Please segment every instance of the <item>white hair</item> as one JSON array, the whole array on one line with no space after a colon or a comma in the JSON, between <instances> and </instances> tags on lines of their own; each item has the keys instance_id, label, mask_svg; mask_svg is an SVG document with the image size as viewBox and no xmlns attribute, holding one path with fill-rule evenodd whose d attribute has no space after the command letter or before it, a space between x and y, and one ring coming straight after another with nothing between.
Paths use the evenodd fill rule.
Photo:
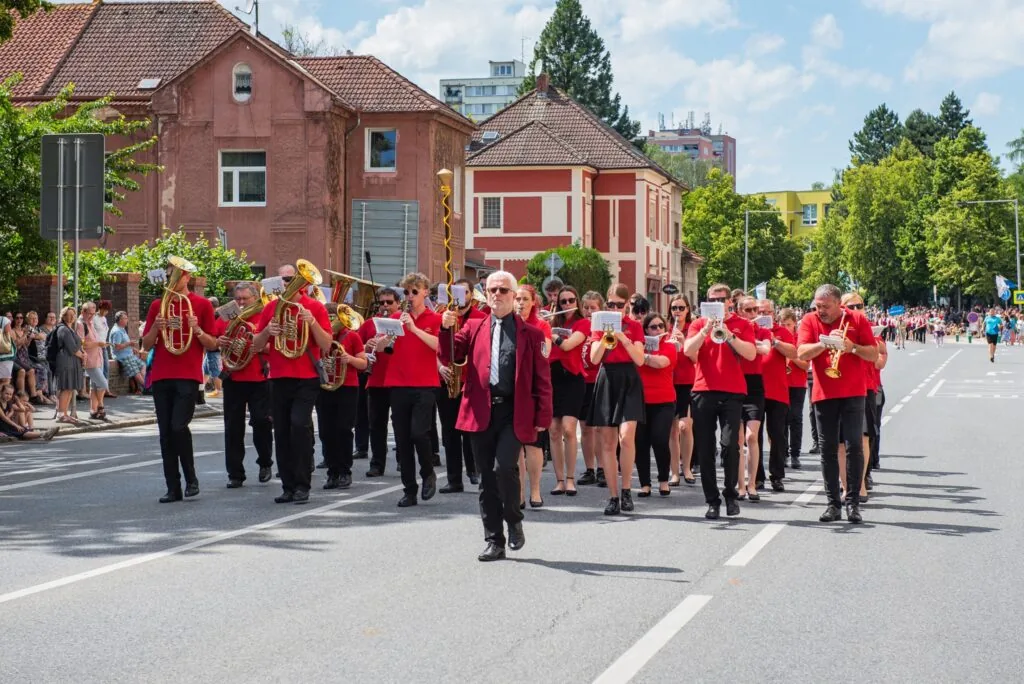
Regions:
<instances>
[{"instance_id":1,"label":"white hair","mask_svg":"<svg viewBox=\"0 0 1024 684\"><path fill-rule=\"evenodd\" d=\"M514 290L518 288L518 282L514 275L509 272L500 270L490 273L487 279L488 286L492 280L497 281L506 280L510 288Z\"/></svg>"}]
</instances>

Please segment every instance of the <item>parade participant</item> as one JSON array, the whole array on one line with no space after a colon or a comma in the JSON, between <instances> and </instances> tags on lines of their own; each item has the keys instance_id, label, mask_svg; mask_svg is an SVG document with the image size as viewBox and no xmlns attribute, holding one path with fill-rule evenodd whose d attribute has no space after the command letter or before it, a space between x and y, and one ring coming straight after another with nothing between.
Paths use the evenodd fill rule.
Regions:
<instances>
[{"instance_id":1,"label":"parade participant","mask_svg":"<svg viewBox=\"0 0 1024 684\"><path fill-rule=\"evenodd\" d=\"M280 267L278 272L285 281L287 289L278 299L267 304L259 318L253 345L262 350L273 337L274 341L267 353L271 391L271 412L278 467L283 493L274 499L276 503L308 503L313 459L312 414L320 389L320 361L322 353L329 350L333 342L330 319L323 304L307 295L305 287L297 288L290 285L295 278L302 278L292 264ZM297 349L296 335L301 335L303 329L308 330L308 342L302 353L295 355L293 351L282 353L284 349ZM295 317L295 330L282 324L280 311ZM299 261L305 275L311 275L312 263Z\"/></svg>"},{"instance_id":2,"label":"parade participant","mask_svg":"<svg viewBox=\"0 0 1024 684\"><path fill-rule=\"evenodd\" d=\"M739 316L749 321L754 332L757 354L754 359L749 360L741 359L740 363L744 373L747 390L742 403L743 411L742 418L746 451L740 448L739 469L739 499L748 498L752 502L761 501L757 489L761 483L757 478L761 457L760 431L765 411L765 397L762 370L763 361L771 351L770 341L771 333L753 322L758 315L757 299L743 294L735 300Z\"/></svg>"},{"instance_id":3,"label":"parade participant","mask_svg":"<svg viewBox=\"0 0 1024 684\"><path fill-rule=\"evenodd\" d=\"M416 461L418 460L422 486L419 495L425 502L436 494L436 478L429 432L434 418L436 389L438 382L436 357L441 316L426 306L429 282L423 273L410 273L401 282L405 297L404 311L391 317L401 321L405 329L405 334L396 338L384 385L391 390L390 398L397 457L405 493L397 505L403 508L417 505Z\"/></svg>"},{"instance_id":4,"label":"parade participant","mask_svg":"<svg viewBox=\"0 0 1024 684\"><path fill-rule=\"evenodd\" d=\"M680 475L689 484L695 484L694 471L692 419L690 417L690 409L692 390L696 370L694 362L684 355L682 351L688 329L693 320L692 304L685 295L679 294L672 297L670 304L670 312L673 323L670 337L679 353L673 373L673 379L676 395L675 417L669 443L671 460L669 486L676 486L680 485Z\"/></svg>"},{"instance_id":5,"label":"parade participant","mask_svg":"<svg viewBox=\"0 0 1024 684\"><path fill-rule=\"evenodd\" d=\"M883 339L876 337L878 349L878 356L873 365L875 375L874 382L876 388L875 409L874 413L875 425L874 438L870 446L870 458L866 458L868 465L865 476L864 491L872 490L874 485L872 474L873 470L880 468L880 435L885 402L885 395L881 376L881 372L887 364L888 358L887 344Z\"/></svg>"},{"instance_id":6,"label":"parade participant","mask_svg":"<svg viewBox=\"0 0 1024 684\"><path fill-rule=\"evenodd\" d=\"M876 415L877 373L874 365L875 361L863 361L862 365L865 376L866 396L865 394L863 428L861 434L862 450L864 454L860 490L860 502L865 503L869 499L866 487L867 473L870 465L871 445L877 437L876 429L877 423ZM846 436L841 429L838 451L839 461L839 469L841 486L845 491L847 484L847 480L845 476L848 471L846 465L846 444L851 440L856 440L857 435ZM865 307L862 297L854 291L843 295L841 302L842 306L851 311L863 312ZM877 339L872 333L872 338L877 343Z\"/></svg>"},{"instance_id":7,"label":"parade participant","mask_svg":"<svg viewBox=\"0 0 1024 684\"><path fill-rule=\"evenodd\" d=\"M739 434L743 408L742 402L747 390L740 359L751 360L756 357L755 332L750 322L732 312L729 286L721 283L711 286L707 292L708 302L724 304L726 313L724 320L697 318L691 323L684 346L684 354L697 365L691 401L694 437L694 448L699 466L702 486L708 508L704 517L713 520L719 518L722 498L726 501L727 516L737 516L740 512L737 487L739 474ZM718 424L721 428L720 444L724 467L724 490L718 490L714 437Z\"/></svg>"},{"instance_id":8,"label":"parade participant","mask_svg":"<svg viewBox=\"0 0 1024 684\"><path fill-rule=\"evenodd\" d=\"M159 502L168 503L182 500L181 476L183 471L186 486L183 495L192 498L200 493L195 469L192 437L189 426L194 413L199 387L203 380L203 362L205 351L217 348L217 338L207 332L214 327L213 309L207 299L188 290L188 283L196 267L173 256L167 268L167 285L163 298L153 301L148 311L142 340L143 348L154 351L150 374L151 384L167 491Z\"/></svg>"},{"instance_id":9,"label":"parade participant","mask_svg":"<svg viewBox=\"0 0 1024 684\"><path fill-rule=\"evenodd\" d=\"M787 359L786 371L789 389L789 406L787 414L787 442L789 450L789 459L788 466L796 470L801 470L800 458L801 454L803 430L803 412L807 391L809 362L794 357ZM779 321L789 332L795 342L798 322L796 312L789 307L780 312Z\"/></svg>"},{"instance_id":10,"label":"parade participant","mask_svg":"<svg viewBox=\"0 0 1024 684\"><path fill-rule=\"evenodd\" d=\"M225 462L229 488L241 487L246 478L244 466L245 446L245 419L248 411L259 470L258 482L267 483L272 477L273 432L270 416L270 398L264 349L256 349L250 345L247 363L243 356L236 359L232 350L233 340L255 335L255 324L262 312L258 287L253 282L241 282L234 287L233 296L242 313L236 323L225 328L218 340L225 366L222 384L225 451ZM228 328L242 331L231 336L226 335Z\"/></svg>"},{"instance_id":11,"label":"parade participant","mask_svg":"<svg viewBox=\"0 0 1024 684\"><path fill-rule=\"evenodd\" d=\"M544 284L544 293L546 301L545 311L550 312L554 312L558 310L557 305L557 299L560 291L564 286L563 281L557 277L553 277Z\"/></svg>"},{"instance_id":12,"label":"parade participant","mask_svg":"<svg viewBox=\"0 0 1024 684\"><path fill-rule=\"evenodd\" d=\"M771 444L769 455L769 478L774 492L785 492L783 483L788 446L787 422L790 400L790 389L787 368L789 361L796 357L796 339L788 328L775 321L774 303L770 300L766 299L758 302L760 316L772 318L774 324L768 331L770 335L771 353L765 358L762 368L765 397L765 427ZM758 467L758 479L764 481L763 464Z\"/></svg>"},{"instance_id":13,"label":"parade participant","mask_svg":"<svg viewBox=\"0 0 1024 684\"><path fill-rule=\"evenodd\" d=\"M570 331L568 335L555 335L549 357L553 395L553 419L549 430L552 461L557 484L550 494L576 496L575 470L578 446L577 441L577 429L586 396L586 384L583 372L583 360L580 348L590 335L590 323L582 309L582 304L576 289L570 286L562 286L555 299L557 315L553 316L553 328Z\"/></svg>"},{"instance_id":14,"label":"parade participant","mask_svg":"<svg viewBox=\"0 0 1024 684\"><path fill-rule=\"evenodd\" d=\"M995 309L990 309L983 323L989 350L990 362L994 363L994 359L1002 325L1002 318L998 316Z\"/></svg>"},{"instance_id":15,"label":"parade participant","mask_svg":"<svg viewBox=\"0 0 1024 684\"><path fill-rule=\"evenodd\" d=\"M644 361L639 370L644 396L644 419L637 424L636 437L636 465L641 487L638 497L645 498L651 496L651 450L653 449L658 472L659 494L667 497L670 493L669 481L671 457L669 444L676 413L676 394L672 376L679 355L674 342L670 337L666 321L659 313L648 313L642 323L646 339ZM654 344L647 344L653 338Z\"/></svg>"},{"instance_id":16,"label":"parade participant","mask_svg":"<svg viewBox=\"0 0 1024 684\"><path fill-rule=\"evenodd\" d=\"M488 302L491 312L490 318L471 320L458 331L452 331L458 320L454 312L445 312L438 348L442 364L465 362L464 374L466 381L457 427L470 433L478 471L481 477L479 500L487 547L477 558L484 562L504 559L506 542L504 526L508 526L507 542L510 549L519 551L525 543L519 497L520 489L517 462L522 445L535 441L537 434L547 429L551 421L551 389L549 365L543 355L544 338L541 331L513 315L516 280L510 273L499 271L489 275L487 282ZM450 358L450 339L454 333L455 359Z\"/></svg>"},{"instance_id":17,"label":"parade participant","mask_svg":"<svg viewBox=\"0 0 1024 684\"><path fill-rule=\"evenodd\" d=\"M600 446L596 434L596 429L586 423L593 397L594 388L600 365L591 363L589 356L589 344L582 344L579 349L582 363L585 386L585 391L580 420L581 432L581 445L585 466L585 472L577 481L578 486L596 484L604 488L607 484L599 453ZM589 291L582 296L582 308L585 318L589 321L593 313L604 309L604 299L597 291Z\"/></svg>"},{"instance_id":18,"label":"parade participant","mask_svg":"<svg viewBox=\"0 0 1024 684\"><path fill-rule=\"evenodd\" d=\"M527 475L529 476L530 498L530 507L540 508L544 504L540 489L544 459L542 442L540 438L544 433L540 433L536 441L526 444L519 458L520 496L520 508L525 508ZM543 356L549 357L552 343L550 324L538 316L540 301L535 289L529 285L521 285L515 295L515 313L528 324L539 329L544 337Z\"/></svg>"},{"instance_id":19,"label":"parade participant","mask_svg":"<svg viewBox=\"0 0 1024 684\"><path fill-rule=\"evenodd\" d=\"M627 301L630 295L628 287L620 282L609 287L605 310L623 313L620 331L591 330L590 359L592 363L601 365L595 385L590 411L586 419L588 424L596 428L610 496L604 511L605 515L616 515L621 511L630 512L634 510L631 492L632 473L635 461L635 435L637 422L643 419L643 391L637 367L644 363L644 338L642 325L628 316ZM620 448L618 462L616 456L616 445Z\"/></svg>"},{"instance_id":20,"label":"parade participant","mask_svg":"<svg viewBox=\"0 0 1024 684\"><path fill-rule=\"evenodd\" d=\"M359 333L361 339L366 340L364 351L373 359L367 371L368 375L366 384L367 396L367 407L371 456L366 478L381 477L385 471L388 448L388 422L391 409L390 396L390 388L385 386L388 368L393 354L393 341L386 336L377 333L374 322L371 318L365 322ZM377 294L381 317L392 317L399 312L400 305L398 293L392 288L384 287Z\"/></svg>"},{"instance_id":21,"label":"parade participant","mask_svg":"<svg viewBox=\"0 0 1024 684\"><path fill-rule=\"evenodd\" d=\"M862 523L859 501L864 456L862 442L855 437L863 432L866 377L862 364L864 360L872 362L877 358L877 349L869 321L859 312L841 306L841 292L835 285L825 284L815 291L816 312L805 315L800 325L798 337L798 354L800 359L811 361L814 384L811 400L817 419L821 448L822 470L829 502L826 511L818 518L822 523L842 520L838 451L841 425L845 435L854 437L848 441L847 466L847 518L852 523Z\"/></svg>"}]
</instances>

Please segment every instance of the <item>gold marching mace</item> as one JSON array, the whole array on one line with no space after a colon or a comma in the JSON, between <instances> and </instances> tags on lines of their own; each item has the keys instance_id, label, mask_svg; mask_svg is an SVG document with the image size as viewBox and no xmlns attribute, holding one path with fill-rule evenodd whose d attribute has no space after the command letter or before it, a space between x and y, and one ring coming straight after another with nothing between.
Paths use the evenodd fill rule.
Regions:
<instances>
[{"instance_id":1,"label":"gold marching mace","mask_svg":"<svg viewBox=\"0 0 1024 684\"><path fill-rule=\"evenodd\" d=\"M322 277L318 269L309 261L299 258L296 263L297 274L287 286L277 300L274 313L274 319L281 327L281 334L275 338L275 349L285 357L291 359L296 359L306 353L310 335L309 324L299 319L299 305L289 301L296 293L311 285L321 285Z\"/></svg>"},{"instance_id":2,"label":"gold marching mace","mask_svg":"<svg viewBox=\"0 0 1024 684\"><path fill-rule=\"evenodd\" d=\"M190 347L193 340L193 332L187 320L193 315L193 309L187 294L182 294L176 291L181 278L185 275L194 273L198 270L192 263L181 257L171 256L167 260L172 269L161 302L160 315L167 323L161 334L165 349L174 356L183 355Z\"/></svg>"},{"instance_id":3,"label":"gold marching mace","mask_svg":"<svg viewBox=\"0 0 1024 684\"><path fill-rule=\"evenodd\" d=\"M457 305L455 301L452 289L454 281L454 275L451 265L453 259L451 246L452 230L450 221L452 212L450 201L452 190L453 173L444 167L437 175L440 181L441 202L443 215L445 260L444 267L446 278L445 288L448 294L448 310L457 312ZM447 391L450 399L455 399L462 392L461 381L463 369L467 362L460 364L455 361L455 344L454 339L456 330L452 329L450 339L450 372L446 382Z\"/></svg>"}]
</instances>

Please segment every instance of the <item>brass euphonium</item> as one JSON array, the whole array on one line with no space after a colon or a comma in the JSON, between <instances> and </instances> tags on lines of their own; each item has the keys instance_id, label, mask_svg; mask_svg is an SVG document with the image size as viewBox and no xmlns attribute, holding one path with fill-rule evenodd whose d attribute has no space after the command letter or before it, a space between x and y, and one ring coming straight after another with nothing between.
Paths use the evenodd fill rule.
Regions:
<instances>
[{"instance_id":1,"label":"brass euphonium","mask_svg":"<svg viewBox=\"0 0 1024 684\"><path fill-rule=\"evenodd\" d=\"M173 355L183 355L190 347L193 340L193 332L188 320L193 314L193 309L187 294L182 294L176 291L181 278L186 274L195 273L197 269L192 263L180 257L170 256L167 261L172 268L161 302L160 315L167 323L161 333L163 344L166 350Z\"/></svg>"},{"instance_id":2,"label":"brass euphonium","mask_svg":"<svg viewBox=\"0 0 1024 684\"><path fill-rule=\"evenodd\" d=\"M308 324L299 318L299 305L289 301L293 296L310 285L321 285L322 277L318 269L310 262L300 258L296 263L297 274L289 283L276 302L274 320L281 328L281 333L275 338L275 349L288 359L295 359L305 354L308 346L310 332Z\"/></svg>"},{"instance_id":3,"label":"brass euphonium","mask_svg":"<svg viewBox=\"0 0 1024 684\"><path fill-rule=\"evenodd\" d=\"M237 317L231 320L226 329L225 334L231 340L222 353L222 361L225 369L231 372L236 372L247 366L257 351L253 344L255 335L252 328L245 320L263 311L265 304L261 296L261 301L257 301L241 310Z\"/></svg>"}]
</instances>

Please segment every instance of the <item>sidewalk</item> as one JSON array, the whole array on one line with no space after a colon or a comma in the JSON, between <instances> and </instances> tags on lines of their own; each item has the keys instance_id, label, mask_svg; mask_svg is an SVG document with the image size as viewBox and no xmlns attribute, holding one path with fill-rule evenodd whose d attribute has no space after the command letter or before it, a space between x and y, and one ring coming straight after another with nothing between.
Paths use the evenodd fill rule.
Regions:
<instances>
[{"instance_id":1,"label":"sidewalk","mask_svg":"<svg viewBox=\"0 0 1024 684\"><path fill-rule=\"evenodd\" d=\"M81 426L75 426L56 422L54 406L35 407L34 420L36 429L41 431L58 425L62 428L56 439L80 433L143 425L155 424L156 420L152 397L143 395L122 395L115 399L106 399L105 404L107 416L106 421L89 419L89 401L77 401L78 416ZM222 398L207 398L207 404L196 406L195 419L222 415ZM0 443L14 440L4 435L0 435Z\"/></svg>"}]
</instances>

